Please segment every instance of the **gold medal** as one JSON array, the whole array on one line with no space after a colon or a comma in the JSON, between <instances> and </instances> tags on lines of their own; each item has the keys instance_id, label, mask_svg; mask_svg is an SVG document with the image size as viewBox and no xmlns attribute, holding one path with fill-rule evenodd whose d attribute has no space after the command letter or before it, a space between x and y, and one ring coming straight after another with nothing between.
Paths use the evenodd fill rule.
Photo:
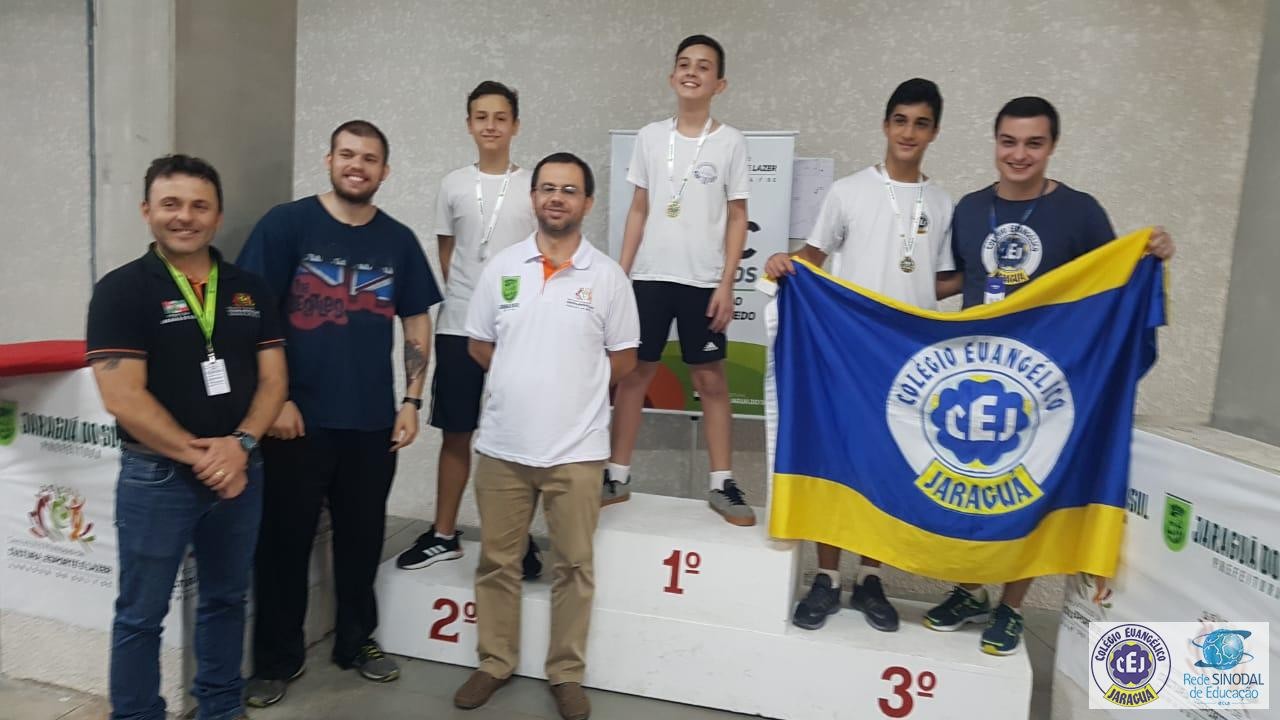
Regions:
<instances>
[{"instance_id":1,"label":"gold medal","mask_svg":"<svg viewBox=\"0 0 1280 720\"><path fill-rule=\"evenodd\" d=\"M899 265L901 270L905 273L910 273L914 271L915 267L915 263L912 257L907 256L902 258Z\"/></svg>"},{"instance_id":2,"label":"gold medal","mask_svg":"<svg viewBox=\"0 0 1280 720\"><path fill-rule=\"evenodd\" d=\"M679 216L681 207L679 200L673 200L666 206L666 215L670 218L676 218Z\"/></svg>"}]
</instances>

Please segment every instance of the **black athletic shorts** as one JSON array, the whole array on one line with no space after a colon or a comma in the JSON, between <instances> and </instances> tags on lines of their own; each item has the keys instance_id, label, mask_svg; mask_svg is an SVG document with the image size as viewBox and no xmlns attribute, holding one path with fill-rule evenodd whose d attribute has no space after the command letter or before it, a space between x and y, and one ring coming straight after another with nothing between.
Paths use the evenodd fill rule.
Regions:
<instances>
[{"instance_id":1,"label":"black athletic shorts","mask_svg":"<svg viewBox=\"0 0 1280 720\"><path fill-rule=\"evenodd\" d=\"M468 353L468 337L455 335L437 334L434 341L436 364L432 382L430 425L446 432L472 432L477 429L481 406L485 372Z\"/></svg>"},{"instance_id":2,"label":"black athletic shorts","mask_svg":"<svg viewBox=\"0 0 1280 720\"><path fill-rule=\"evenodd\" d=\"M676 321L683 362L688 365L697 365L725 359L726 335L710 330L706 309L714 292L714 288L703 288L662 281L633 281L640 323L640 344L637 358L644 362L655 362L660 359L668 337L672 321Z\"/></svg>"}]
</instances>

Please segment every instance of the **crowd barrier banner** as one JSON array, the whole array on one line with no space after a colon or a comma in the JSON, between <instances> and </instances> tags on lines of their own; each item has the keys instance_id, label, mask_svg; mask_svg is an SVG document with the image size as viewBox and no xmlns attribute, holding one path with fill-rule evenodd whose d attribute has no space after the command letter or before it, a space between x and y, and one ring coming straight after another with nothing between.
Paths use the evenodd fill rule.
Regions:
<instances>
[{"instance_id":1,"label":"crowd barrier banner","mask_svg":"<svg viewBox=\"0 0 1280 720\"><path fill-rule=\"evenodd\" d=\"M120 446L114 419L102 408L91 370L0 378L0 502L5 562L0 607L98 630L110 628L117 577L116 536L113 524L115 486Z\"/></svg>"},{"instance_id":2,"label":"crowd barrier banner","mask_svg":"<svg viewBox=\"0 0 1280 720\"><path fill-rule=\"evenodd\" d=\"M1086 690L1092 683L1089 636L1089 622L1200 622L1199 638L1237 622L1269 622L1269 666L1279 667L1280 582L1280 475L1139 430L1134 438L1121 561L1115 577L1104 581L1083 574L1070 577L1056 648L1055 669ZM1184 710L1182 717L1201 719L1268 717L1266 712L1234 708ZM1170 677L1174 688L1185 673L1199 673L1204 667L1174 667ZM1248 662L1232 667L1230 673L1251 673L1263 664ZM1245 638L1243 652L1257 657L1261 643ZM1121 718L1118 708L1107 712ZM1200 657L1193 646L1191 656Z\"/></svg>"},{"instance_id":3,"label":"crowd barrier banner","mask_svg":"<svg viewBox=\"0 0 1280 720\"><path fill-rule=\"evenodd\" d=\"M4 641L0 649L0 672L105 695L111 627L118 580L117 536L114 525L114 505L120 450L115 421L104 409L90 368L0 377L0 537L4 560L0 570L0 596ZM172 710L182 711L191 704L185 689L194 669L189 657L195 594L194 563L188 558L175 579L174 592L164 625L162 690ZM83 356L83 344L77 344L76 360Z\"/></svg>"},{"instance_id":4,"label":"crowd barrier banner","mask_svg":"<svg viewBox=\"0 0 1280 720\"><path fill-rule=\"evenodd\" d=\"M749 222L747 242L736 278L734 318L729 327L726 367L732 411L739 416L763 417L765 410L763 392L766 338L762 310L769 298L754 289L769 255L788 250L795 132L746 132L751 197L748 201ZM692 387L687 368L682 361L674 325L663 353L658 374L650 387L644 407L651 410L700 414L701 407ZM635 131L611 131L609 229L609 252L616 260L621 256L623 229L635 188L626 179L636 135Z\"/></svg>"}]
</instances>

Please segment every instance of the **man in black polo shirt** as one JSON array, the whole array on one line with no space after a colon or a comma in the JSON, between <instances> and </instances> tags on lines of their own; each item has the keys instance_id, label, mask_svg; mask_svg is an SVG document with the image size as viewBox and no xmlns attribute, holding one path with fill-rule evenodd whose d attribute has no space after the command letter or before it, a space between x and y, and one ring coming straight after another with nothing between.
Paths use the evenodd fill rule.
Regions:
<instances>
[{"instance_id":1,"label":"man in black polo shirt","mask_svg":"<svg viewBox=\"0 0 1280 720\"><path fill-rule=\"evenodd\" d=\"M244 609L262 506L262 473L256 445L284 404L288 376L276 303L260 278L224 261L210 244L221 222L222 192L217 172L205 162L182 154L155 159L146 173L142 214L156 240L142 257L109 273L98 283L89 307L86 360L91 364L106 408L117 419L124 444L116 500L120 582L111 637L110 692L113 720L164 720L165 704L159 693L159 637L176 575L189 543L195 547L199 587L196 640L197 670L192 688L202 720L244 719L240 670L245 620Z\"/></svg>"}]
</instances>

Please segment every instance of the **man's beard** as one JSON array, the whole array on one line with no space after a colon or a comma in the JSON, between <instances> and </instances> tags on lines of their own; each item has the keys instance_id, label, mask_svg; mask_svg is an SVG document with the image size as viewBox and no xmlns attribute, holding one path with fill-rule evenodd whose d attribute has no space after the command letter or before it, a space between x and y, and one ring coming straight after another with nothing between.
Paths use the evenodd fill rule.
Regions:
<instances>
[{"instance_id":1,"label":"man's beard","mask_svg":"<svg viewBox=\"0 0 1280 720\"><path fill-rule=\"evenodd\" d=\"M361 193L351 193L346 191L341 187L340 182L335 180L331 176L331 184L334 194L341 199L346 202L357 205L363 205L370 204L378 189L378 185L373 185L367 192Z\"/></svg>"},{"instance_id":2,"label":"man's beard","mask_svg":"<svg viewBox=\"0 0 1280 720\"><path fill-rule=\"evenodd\" d=\"M538 217L539 229L543 234L556 237L564 236L572 234L582 225L580 220L567 219L554 223L549 222Z\"/></svg>"}]
</instances>

